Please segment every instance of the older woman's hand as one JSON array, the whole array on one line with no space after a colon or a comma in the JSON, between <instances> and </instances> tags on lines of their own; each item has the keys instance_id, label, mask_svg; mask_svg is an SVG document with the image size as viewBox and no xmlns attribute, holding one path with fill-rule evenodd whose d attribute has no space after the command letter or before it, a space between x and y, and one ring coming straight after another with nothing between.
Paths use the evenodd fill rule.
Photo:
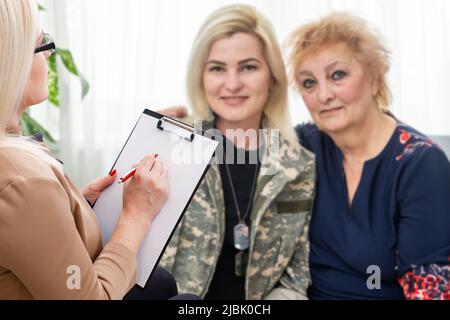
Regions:
<instances>
[{"instance_id":1,"label":"older woman's hand","mask_svg":"<svg viewBox=\"0 0 450 320\"><path fill-rule=\"evenodd\" d=\"M85 198L90 204L91 206L95 203L102 192L108 187L116 180L117 172L116 170L113 170L110 174L104 177L100 178L97 179L91 182L81 190L82 193Z\"/></svg>"},{"instance_id":2,"label":"older woman's hand","mask_svg":"<svg viewBox=\"0 0 450 320\"><path fill-rule=\"evenodd\" d=\"M115 230L110 240L112 242L118 242L126 246L136 255L142 242L154 218L159 212L167 199L169 190L168 173L161 162L157 161L153 155L144 158L140 163L135 165L136 171L135 175L125 184L123 194L123 209Z\"/></svg>"},{"instance_id":3,"label":"older woman's hand","mask_svg":"<svg viewBox=\"0 0 450 320\"><path fill-rule=\"evenodd\" d=\"M163 115L174 118L182 118L186 116L187 114L187 108L184 106L180 106L173 106L157 111Z\"/></svg>"},{"instance_id":4,"label":"older woman's hand","mask_svg":"<svg viewBox=\"0 0 450 320\"><path fill-rule=\"evenodd\" d=\"M154 155L148 155L140 163L135 165L136 171L135 176L125 184L123 195L123 214L128 217L145 225L150 224L154 218L159 212L166 200L169 192L168 179L168 173L161 161L158 161Z\"/></svg>"}]
</instances>

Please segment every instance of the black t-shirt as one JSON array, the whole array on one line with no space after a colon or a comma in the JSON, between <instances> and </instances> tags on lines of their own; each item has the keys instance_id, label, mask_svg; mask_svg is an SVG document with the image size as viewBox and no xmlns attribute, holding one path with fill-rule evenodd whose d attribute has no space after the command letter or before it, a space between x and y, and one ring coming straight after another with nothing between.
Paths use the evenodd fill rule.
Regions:
<instances>
[{"instance_id":1,"label":"black t-shirt","mask_svg":"<svg viewBox=\"0 0 450 320\"><path fill-rule=\"evenodd\" d=\"M224 242L209 289L204 300L245 300L245 276L237 276L235 272L235 260L236 256L240 251L234 247L234 240L233 229L239 222L238 214L236 210L231 188L224 163L219 165L223 189L225 206L225 233ZM228 164L229 171L236 194L238 205L242 216L244 216L249 204L256 170L259 170L259 161L257 161L256 151L249 151L239 150L234 147L235 160L232 164ZM236 161L239 154L243 155L245 152L245 164L240 164ZM251 206L248 213L245 218L245 222L250 230L250 224ZM229 140L227 145L230 146Z\"/></svg>"}]
</instances>

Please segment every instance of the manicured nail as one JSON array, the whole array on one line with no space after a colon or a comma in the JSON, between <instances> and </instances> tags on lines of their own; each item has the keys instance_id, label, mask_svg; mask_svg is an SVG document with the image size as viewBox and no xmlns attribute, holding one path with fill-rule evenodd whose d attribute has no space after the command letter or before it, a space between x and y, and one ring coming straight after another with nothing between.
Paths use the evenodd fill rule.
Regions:
<instances>
[{"instance_id":1,"label":"manicured nail","mask_svg":"<svg viewBox=\"0 0 450 320\"><path fill-rule=\"evenodd\" d=\"M155 159L159 157L159 154L152 154ZM141 160L141 161L142 162L144 159Z\"/></svg>"},{"instance_id":2,"label":"manicured nail","mask_svg":"<svg viewBox=\"0 0 450 320\"><path fill-rule=\"evenodd\" d=\"M116 175L117 174L117 170L115 169L108 174L112 177Z\"/></svg>"}]
</instances>

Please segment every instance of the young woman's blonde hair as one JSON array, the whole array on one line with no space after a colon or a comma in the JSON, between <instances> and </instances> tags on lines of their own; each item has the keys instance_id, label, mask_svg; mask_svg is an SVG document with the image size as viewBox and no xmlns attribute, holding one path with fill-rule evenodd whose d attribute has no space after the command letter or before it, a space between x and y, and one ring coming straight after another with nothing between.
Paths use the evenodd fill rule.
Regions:
<instances>
[{"instance_id":1,"label":"young woman's blonde hair","mask_svg":"<svg viewBox=\"0 0 450 320\"><path fill-rule=\"evenodd\" d=\"M301 66L306 57L310 57L316 53L322 46L332 44L345 43L358 61L369 73L373 78L378 80L378 86L379 90L375 98L380 108L386 111L391 103L392 98L390 90L388 86L386 77L390 67L390 51L386 48L382 36L364 20L348 13L342 12L336 12L328 15L315 22L308 23L300 27L292 33L288 44L291 48L289 63L289 67L291 71L291 79L298 89L301 85L297 82Z\"/></svg>"},{"instance_id":2,"label":"young woman's blonde hair","mask_svg":"<svg viewBox=\"0 0 450 320\"><path fill-rule=\"evenodd\" d=\"M231 5L220 8L209 15L196 36L190 55L187 73L187 91L195 120L212 120L212 111L207 102L204 91L203 78L204 70L211 47L219 39L232 36L237 33L246 33L255 35L261 42L264 57L269 67L274 82L267 101L264 107L264 112L271 126L280 130L284 137L296 144L298 140L292 127L289 116L288 105L288 83L284 61L274 30L270 22L252 6L246 5Z\"/></svg>"},{"instance_id":3,"label":"young woman's blonde hair","mask_svg":"<svg viewBox=\"0 0 450 320\"><path fill-rule=\"evenodd\" d=\"M47 158L48 160L48 155L44 148L30 139L23 137L12 136L8 134L6 129L10 122L19 112L29 78L33 61L36 38L38 30L38 8L35 0L1 0L0 3L0 147L13 147L23 149Z\"/></svg>"}]
</instances>

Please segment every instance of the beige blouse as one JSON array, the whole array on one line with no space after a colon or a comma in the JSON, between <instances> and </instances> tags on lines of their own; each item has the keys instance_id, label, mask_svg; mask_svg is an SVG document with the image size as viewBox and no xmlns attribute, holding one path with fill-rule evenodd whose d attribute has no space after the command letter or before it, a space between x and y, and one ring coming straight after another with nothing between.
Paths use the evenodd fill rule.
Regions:
<instances>
[{"instance_id":1,"label":"beige blouse","mask_svg":"<svg viewBox=\"0 0 450 320\"><path fill-rule=\"evenodd\" d=\"M136 271L136 257L129 249L119 243L110 243L103 248L100 231L93 211L80 192L64 174L62 167L57 162L51 164L29 152L9 147L0 147L0 299L122 299L135 283ZM18 128L8 128L17 132Z\"/></svg>"}]
</instances>

